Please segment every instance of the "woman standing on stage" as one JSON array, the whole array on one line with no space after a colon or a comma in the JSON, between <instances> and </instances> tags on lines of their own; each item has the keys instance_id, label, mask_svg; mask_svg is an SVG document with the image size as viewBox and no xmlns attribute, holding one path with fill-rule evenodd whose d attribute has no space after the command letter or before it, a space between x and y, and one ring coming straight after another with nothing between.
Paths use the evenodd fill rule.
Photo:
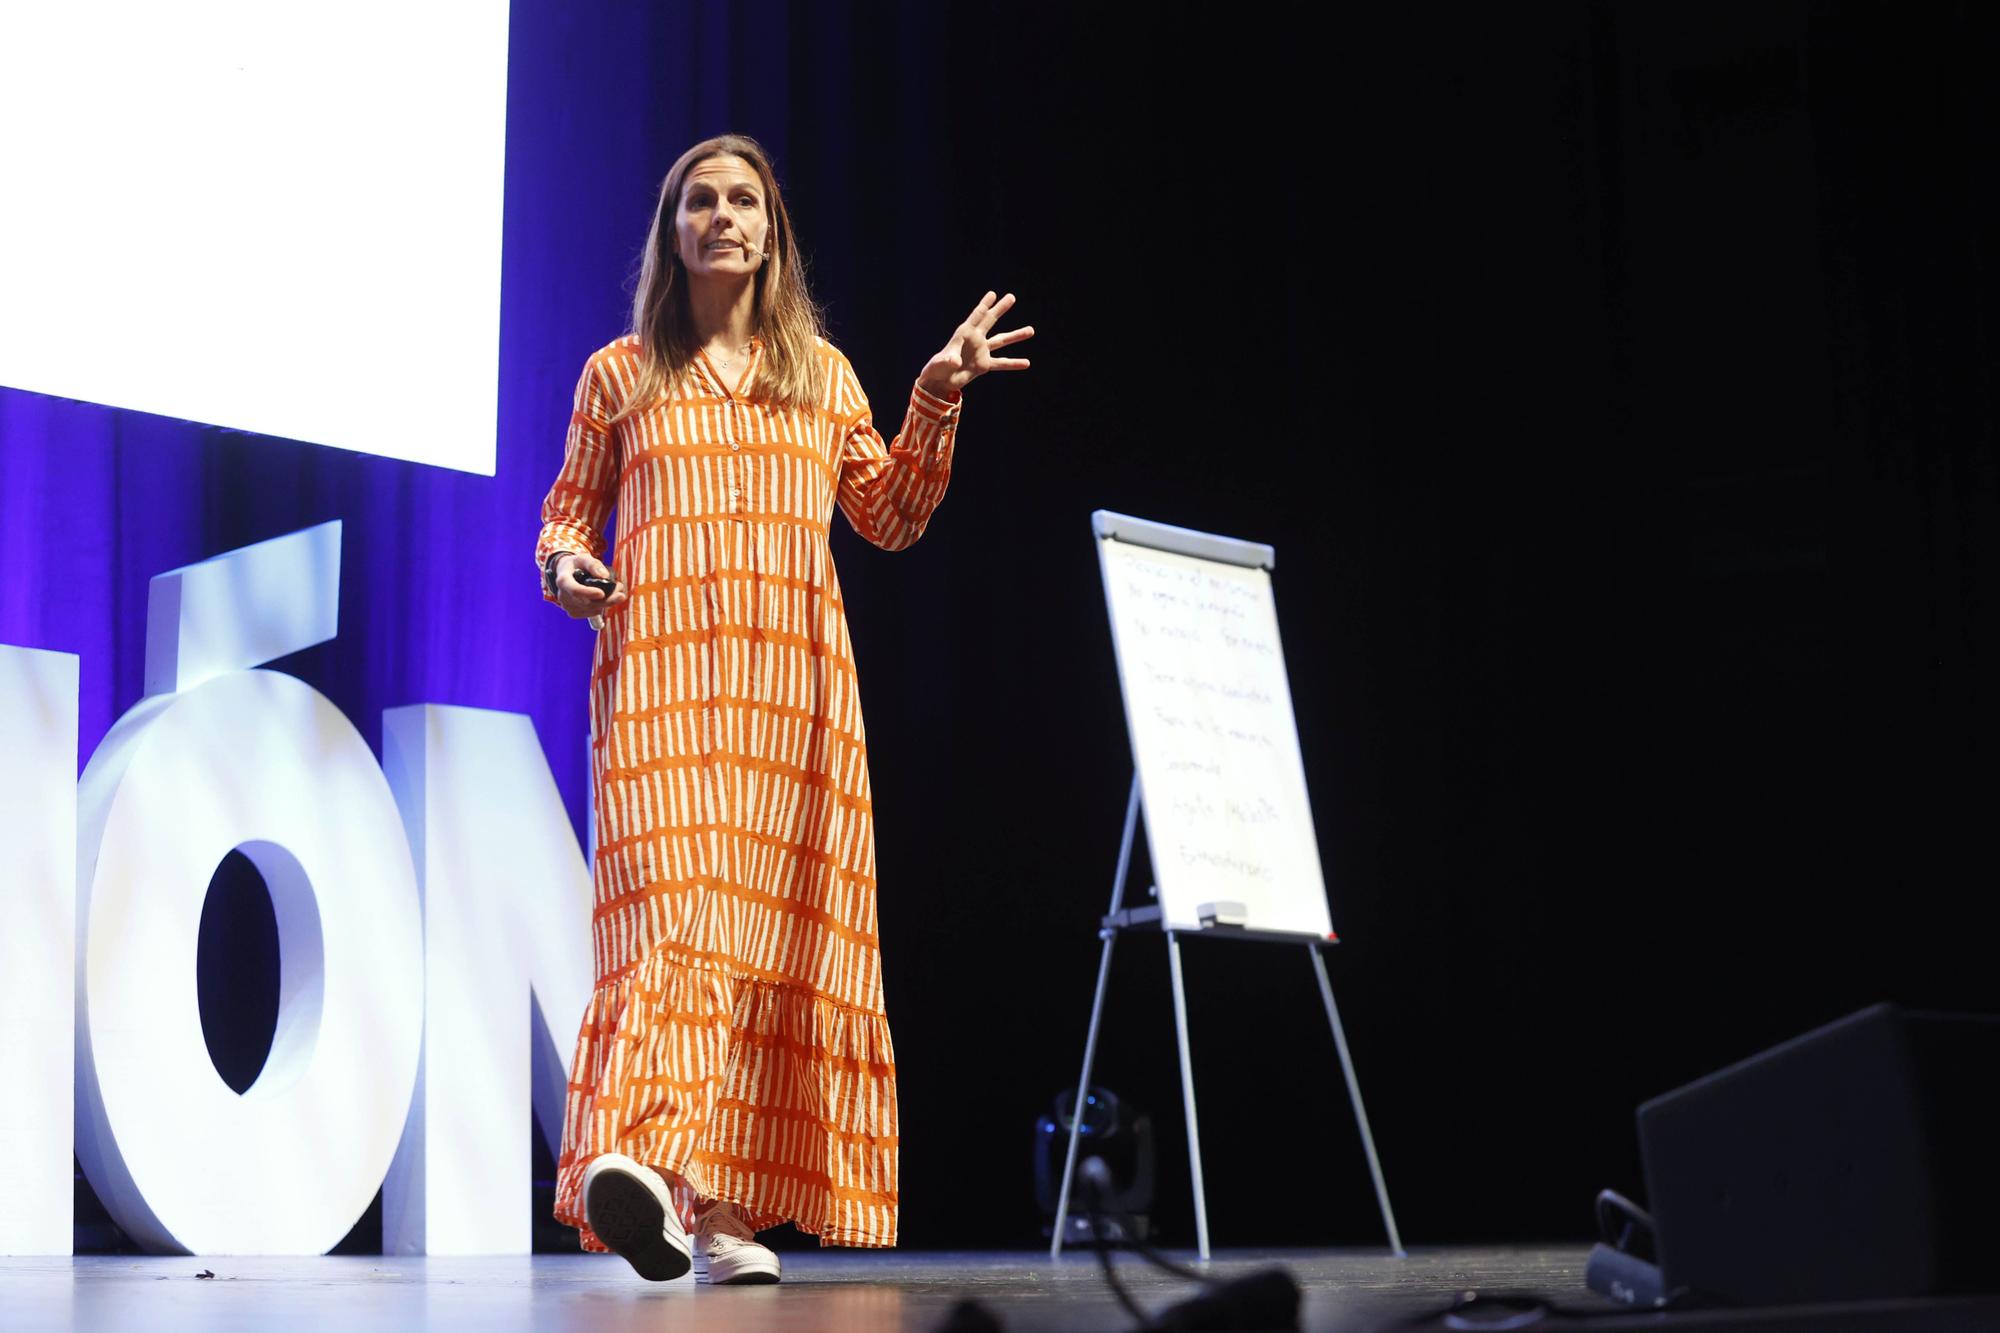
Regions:
<instances>
[{"instance_id":1,"label":"woman standing on stage","mask_svg":"<svg viewBox=\"0 0 2000 1333\"><path fill-rule=\"evenodd\" d=\"M864 539L891 551L915 543L947 488L963 386L990 370L1026 369L1028 361L993 355L1034 331L992 332L1014 297L986 295L915 381L894 445L885 445L851 365L823 337L773 171L757 143L734 135L703 141L681 156L664 179L635 294L633 332L590 357L577 388L562 470L544 503L536 553L546 596L574 617L602 617L589 686L596 834L593 936L597 981L572 1062L555 1209L592 1250L614 1249L650 1280L673 1278L702 1263L711 1282L777 1281L779 1260L753 1233L788 1220L828 1244L883 1247L896 1243L898 1141L894 1058L882 1001L870 787L855 670L827 534L835 502ZM600 560L614 503L621 537L610 567Z\"/></svg>"}]
</instances>

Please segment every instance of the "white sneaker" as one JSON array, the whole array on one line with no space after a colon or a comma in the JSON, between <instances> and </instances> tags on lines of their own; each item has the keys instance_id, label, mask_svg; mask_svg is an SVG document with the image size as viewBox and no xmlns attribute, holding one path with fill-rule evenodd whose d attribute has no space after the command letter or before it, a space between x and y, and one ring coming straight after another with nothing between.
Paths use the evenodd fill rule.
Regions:
<instances>
[{"instance_id":1,"label":"white sneaker","mask_svg":"<svg viewBox=\"0 0 2000 1333\"><path fill-rule=\"evenodd\" d=\"M724 1201L707 1204L698 1221L694 1249L694 1261L698 1278L705 1278L711 1284L768 1284L780 1281L780 1262L776 1253L755 1241L753 1230L734 1206Z\"/></svg>"},{"instance_id":2,"label":"white sneaker","mask_svg":"<svg viewBox=\"0 0 2000 1333\"><path fill-rule=\"evenodd\" d=\"M626 1259L641 1276L651 1281L665 1281L684 1276L691 1266L691 1244L664 1180L655 1171L622 1154L605 1153L592 1160L585 1172L582 1189L585 1216L592 1231L611 1249Z\"/></svg>"}]
</instances>

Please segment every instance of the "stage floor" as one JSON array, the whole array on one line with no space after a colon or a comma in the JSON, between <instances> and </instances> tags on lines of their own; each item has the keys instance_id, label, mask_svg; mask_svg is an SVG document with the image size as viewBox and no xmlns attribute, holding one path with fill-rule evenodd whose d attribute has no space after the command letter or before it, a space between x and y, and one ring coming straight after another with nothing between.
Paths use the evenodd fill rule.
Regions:
<instances>
[{"instance_id":1,"label":"stage floor","mask_svg":"<svg viewBox=\"0 0 2000 1333\"><path fill-rule=\"evenodd\" d=\"M739 1288L644 1283L615 1257L578 1255L436 1260L365 1257L206 1259L99 1256L48 1259L0 1258L0 1329L277 1333L475 1329L490 1333L536 1330L631 1333L702 1329L736 1333L836 1333L846 1329L934 1333L962 1299L976 1299L1006 1333L1106 1332L1136 1327L1108 1290L1093 1257L1084 1253L1051 1265L1044 1253L835 1252L785 1252L783 1285ZM1689 1329L1793 1333L1987 1333L2000 1328L2000 1296L1754 1311L1697 1311L1638 1316L1590 1295L1582 1285L1586 1246L1428 1249L1396 1261L1381 1251L1226 1251L1208 1271L1223 1277L1278 1264L1305 1290L1301 1328L1329 1333L1381 1333L1440 1312L1463 1292L1529 1295L1562 1307L1563 1315L1532 1326L1570 1330ZM1121 1255L1118 1270L1151 1316L1193 1294L1193 1285L1152 1271ZM1503 1327L1460 1320L1458 1327Z\"/></svg>"},{"instance_id":2,"label":"stage floor","mask_svg":"<svg viewBox=\"0 0 2000 1333\"><path fill-rule=\"evenodd\" d=\"M784 1253L785 1281L776 1287L698 1287L691 1279L651 1285L609 1256L427 1259L379 1256L207 1259L113 1256L40 1259L0 1258L0 1324L9 1330L275 1330L292 1333L361 1327L376 1329L575 1330L582 1333L651 1333L684 1328L759 1333L853 1330L934 1331L962 1298L980 1301L1009 1333L1130 1329L1088 1251L1051 1264L1045 1253L940 1253L833 1251ZM1572 1305L1609 1309L1582 1288L1585 1247L1420 1250L1399 1261L1380 1250L1224 1252L1209 1271L1230 1276L1275 1263L1286 1267L1305 1290L1304 1329L1369 1331L1440 1308L1465 1289L1529 1291ZM1149 1314L1196 1293L1194 1285L1153 1271L1132 1255L1118 1256L1118 1271Z\"/></svg>"}]
</instances>

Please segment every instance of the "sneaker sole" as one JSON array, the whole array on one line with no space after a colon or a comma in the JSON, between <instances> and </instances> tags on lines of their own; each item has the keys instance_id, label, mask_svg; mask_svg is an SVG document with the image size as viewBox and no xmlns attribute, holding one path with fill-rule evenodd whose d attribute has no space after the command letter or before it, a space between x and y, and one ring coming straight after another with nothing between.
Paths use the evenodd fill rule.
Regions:
<instances>
[{"instance_id":1,"label":"sneaker sole","mask_svg":"<svg viewBox=\"0 0 2000 1333\"><path fill-rule=\"evenodd\" d=\"M695 1263L696 1279L714 1285L766 1285L780 1283L780 1273L775 1262L768 1264L759 1261L722 1267L720 1277L716 1271L718 1266L703 1260Z\"/></svg>"},{"instance_id":2,"label":"sneaker sole","mask_svg":"<svg viewBox=\"0 0 2000 1333\"><path fill-rule=\"evenodd\" d=\"M689 1252L675 1246L665 1234L666 1209L649 1186L625 1170L614 1168L595 1173L585 1188L584 1211L591 1229L607 1246L627 1260L638 1274L649 1281L670 1281L686 1274L693 1263Z\"/></svg>"}]
</instances>

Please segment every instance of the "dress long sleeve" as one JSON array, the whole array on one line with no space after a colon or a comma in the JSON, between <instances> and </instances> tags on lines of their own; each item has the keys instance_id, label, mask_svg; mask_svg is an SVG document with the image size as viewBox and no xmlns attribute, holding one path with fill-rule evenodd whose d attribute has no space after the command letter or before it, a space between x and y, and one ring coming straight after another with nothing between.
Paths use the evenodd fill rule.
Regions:
<instances>
[{"instance_id":1,"label":"dress long sleeve","mask_svg":"<svg viewBox=\"0 0 2000 1333\"><path fill-rule=\"evenodd\" d=\"M613 409L601 358L593 357L584 369L575 391L562 468L541 506L542 525L535 549L538 582L548 558L557 551L581 552L601 557L607 547L605 532L619 476L618 449L608 427ZM543 600L555 601L544 587Z\"/></svg>"},{"instance_id":2,"label":"dress long sleeve","mask_svg":"<svg viewBox=\"0 0 2000 1333\"><path fill-rule=\"evenodd\" d=\"M914 385L901 429L893 443L887 445L874 425L867 400L851 371L842 359L835 406L847 420L837 501L856 532L870 543L890 551L905 549L918 540L946 491L962 400L946 401Z\"/></svg>"}]
</instances>

